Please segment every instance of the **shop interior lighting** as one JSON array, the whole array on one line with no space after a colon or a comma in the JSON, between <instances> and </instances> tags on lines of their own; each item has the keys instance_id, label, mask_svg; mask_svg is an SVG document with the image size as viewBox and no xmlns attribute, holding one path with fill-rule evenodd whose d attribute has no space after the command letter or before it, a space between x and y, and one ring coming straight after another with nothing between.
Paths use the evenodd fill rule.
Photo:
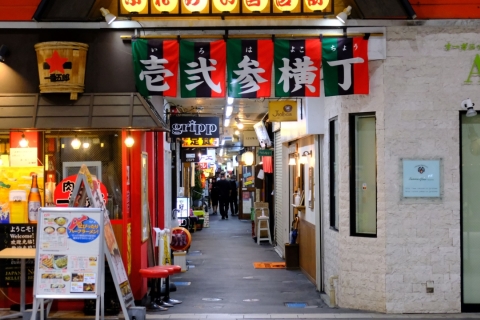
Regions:
<instances>
[{"instance_id":1,"label":"shop interior lighting","mask_svg":"<svg viewBox=\"0 0 480 320\"><path fill-rule=\"evenodd\" d=\"M240 136L240 131L239 130L235 130L234 134L238 136L239 134Z\"/></svg>"},{"instance_id":2,"label":"shop interior lighting","mask_svg":"<svg viewBox=\"0 0 480 320\"><path fill-rule=\"evenodd\" d=\"M222 147L219 152L219 155L222 156L223 156L224 152L224 150Z\"/></svg>"},{"instance_id":3,"label":"shop interior lighting","mask_svg":"<svg viewBox=\"0 0 480 320\"><path fill-rule=\"evenodd\" d=\"M76 135L75 134L75 138L72 140L71 145L73 149L77 150L79 149L81 145L81 141L78 139Z\"/></svg>"},{"instance_id":4,"label":"shop interior lighting","mask_svg":"<svg viewBox=\"0 0 480 320\"><path fill-rule=\"evenodd\" d=\"M254 156L253 152L249 151L248 151L242 154L242 160L245 166L251 166L253 164L254 160Z\"/></svg>"},{"instance_id":5,"label":"shop interior lighting","mask_svg":"<svg viewBox=\"0 0 480 320\"><path fill-rule=\"evenodd\" d=\"M126 146L127 147L129 148L133 146L135 141L134 140L134 139L130 134L129 132L124 142Z\"/></svg>"},{"instance_id":6,"label":"shop interior lighting","mask_svg":"<svg viewBox=\"0 0 480 320\"><path fill-rule=\"evenodd\" d=\"M336 16L336 18L344 24L345 24L347 20L349 15L351 14L352 8L353 7L349 6L348 7L344 9L341 13Z\"/></svg>"},{"instance_id":7,"label":"shop interior lighting","mask_svg":"<svg viewBox=\"0 0 480 320\"><path fill-rule=\"evenodd\" d=\"M469 97L461 102L461 106L465 109L467 110L466 116L469 117L473 117L477 115L477 113L474 109L475 104L473 103Z\"/></svg>"},{"instance_id":8,"label":"shop interior lighting","mask_svg":"<svg viewBox=\"0 0 480 320\"><path fill-rule=\"evenodd\" d=\"M105 20L109 25L114 21L115 21L117 17L111 13L110 12L109 10L102 7L101 9L100 7L100 11L102 15L105 19Z\"/></svg>"},{"instance_id":9,"label":"shop interior lighting","mask_svg":"<svg viewBox=\"0 0 480 320\"><path fill-rule=\"evenodd\" d=\"M0 62L5 62L5 59L8 54L9 51L8 50L7 46L2 44L1 46L0 44Z\"/></svg>"},{"instance_id":10,"label":"shop interior lighting","mask_svg":"<svg viewBox=\"0 0 480 320\"><path fill-rule=\"evenodd\" d=\"M244 128L244 124L241 122L239 118L235 118L236 124L238 129L242 130Z\"/></svg>"},{"instance_id":11,"label":"shop interior lighting","mask_svg":"<svg viewBox=\"0 0 480 320\"><path fill-rule=\"evenodd\" d=\"M232 97L228 97L227 100L227 105L229 105L229 106L233 104L234 100L234 98Z\"/></svg>"},{"instance_id":12,"label":"shop interior lighting","mask_svg":"<svg viewBox=\"0 0 480 320\"><path fill-rule=\"evenodd\" d=\"M230 123L230 119L229 118L225 118L224 121L224 127L229 127Z\"/></svg>"},{"instance_id":13,"label":"shop interior lighting","mask_svg":"<svg viewBox=\"0 0 480 320\"><path fill-rule=\"evenodd\" d=\"M84 149L88 149L90 146L90 142L87 140L86 139L83 143L83 147Z\"/></svg>"},{"instance_id":14,"label":"shop interior lighting","mask_svg":"<svg viewBox=\"0 0 480 320\"><path fill-rule=\"evenodd\" d=\"M296 157L298 157L298 154L296 153L294 153L290 155L289 161L288 165L296 165Z\"/></svg>"},{"instance_id":15,"label":"shop interior lighting","mask_svg":"<svg viewBox=\"0 0 480 320\"><path fill-rule=\"evenodd\" d=\"M19 142L19 144L21 148L24 148L28 147L28 141L25 137L24 133L22 133L22 138Z\"/></svg>"},{"instance_id":16,"label":"shop interior lighting","mask_svg":"<svg viewBox=\"0 0 480 320\"><path fill-rule=\"evenodd\" d=\"M311 150L309 151L305 151L303 152L301 157L300 158L300 163L302 164L306 164L308 159L307 158L308 155L312 156L312 152Z\"/></svg>"}]
</instances>

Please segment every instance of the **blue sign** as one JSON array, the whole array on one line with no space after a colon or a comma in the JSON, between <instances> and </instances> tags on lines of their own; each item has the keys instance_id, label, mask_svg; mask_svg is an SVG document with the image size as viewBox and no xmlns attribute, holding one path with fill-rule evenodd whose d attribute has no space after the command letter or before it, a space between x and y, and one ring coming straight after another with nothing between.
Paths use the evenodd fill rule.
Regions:
<instances>
[{"instance_id":1,"label":"blue sign","mask_svg":"<svg viewBox=\"0 0 480 320\"><path fill-rule=\"evenodd\" d=\"M69 238L76 242L81 243L86 243L94 241L98 237L100 233L100 226L98 222L86 216L84 216L77 218L73 218L67 229L67 233Z\"/></svg>"},{"instance_id":2,"label":"blue sign","mask_svg":"<svg viewBox=\"0 0 480 320\"><path fill-rule=\"evenodd\" d=\"M403 160L403 197L440 197L440 160Z\"/></svg>"}]
</instances>

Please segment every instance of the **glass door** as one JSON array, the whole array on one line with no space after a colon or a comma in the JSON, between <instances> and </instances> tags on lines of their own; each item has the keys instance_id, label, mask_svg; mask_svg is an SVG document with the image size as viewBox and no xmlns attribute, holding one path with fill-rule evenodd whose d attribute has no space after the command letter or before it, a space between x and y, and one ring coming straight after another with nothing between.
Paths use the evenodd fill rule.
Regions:
<instances>
[{"instance_id":1,"label":"glass door","mask_svg":"<svg viewBox=\"0 0 480 320\"><path fill-rule=\"evenodd\" d=\"M461 237L462 259L462 312L480 312L480 201L479 193L480 187L480 117L467 117L462 113L461 118L461 215Z\"/></svg>"}]
</instances>

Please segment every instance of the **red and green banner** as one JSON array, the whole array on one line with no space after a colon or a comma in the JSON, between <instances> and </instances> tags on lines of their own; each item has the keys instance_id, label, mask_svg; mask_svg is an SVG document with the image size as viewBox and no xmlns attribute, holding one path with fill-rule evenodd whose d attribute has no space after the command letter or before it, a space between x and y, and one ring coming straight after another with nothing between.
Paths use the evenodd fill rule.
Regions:
<instances>
[{"instance_id":1,"label":"red and green banner","mask_svg":"<svg viewBox=\"0 0 480 320\"><path fill-rule=\"evenodd\" d=\"M228 96L235 98L250 98L271 97L271 79L273 59L273 42L270 40L249 40L227 39L227 78Z\"/></svg>"},{"instance_id":2,"label":"red and green banner","mask_svg":"<svg viewBox=\"0 0 480 320\"><path fill-rule=\"evenodd\" d=\"M158 95L176 97L177 93L177 80L179 57L178 41L166 41L155 39L150 40L142 39L135 39L132 43L132 49L135 77L137 90L141 95L146 97L154 95Z\"/></svg>"},{"instance_id":3,"label":"red and green banner","mask_svg":"<svg viewBox=\"0 0 480 320\"><path fill-rule=\"evenodd\" d=\"M321 48L320 39L300 40L276 40L275 41L274 64L275 62L275 97L320 97L320 74Z\"/></svg>"},{"instance_id":4,"label":"red and green banner","mask_svg":"<svg viewBox=\"0 0 480 320\"><path fill-rule=\"evenodd\" d=\"M322 46L322 56L325 96L349 95L354 94L369 94L368 50L368 41L360 36L355 38L331 38L323 39Z\"/></svg>"},{"instance_id":5,"label":"red and green banner","mask_svg":"<svg viewBox=\"0 0 480 320\"><path fill-rule=\"evenodd\" d=\"M180 40L180 72L181 94L181 98L196 97L225 97L226 52L226 44L224 40L209 42L195 42Z\"/></svg>"}]
</instances>

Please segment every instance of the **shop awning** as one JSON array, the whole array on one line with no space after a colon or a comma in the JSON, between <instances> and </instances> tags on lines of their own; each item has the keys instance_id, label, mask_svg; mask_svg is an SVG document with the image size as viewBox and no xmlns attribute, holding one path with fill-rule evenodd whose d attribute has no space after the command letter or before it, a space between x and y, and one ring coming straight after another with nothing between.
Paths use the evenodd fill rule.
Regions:
<instances>
[{"instance_id":1,"label":"shop awning","mask_svg":"<svg viewBox=\"0 0 480 320\"><path fill-rule=\"evenodd\" d=\"M162 117L149 102L137 93L89 93L79 95L78 100L69 100L69 96L64 95L16 94L0 94L0 129L49 130L86 130L119 129L161 131L168 131L166 124Z\"/></svg>"}]
</instances>

